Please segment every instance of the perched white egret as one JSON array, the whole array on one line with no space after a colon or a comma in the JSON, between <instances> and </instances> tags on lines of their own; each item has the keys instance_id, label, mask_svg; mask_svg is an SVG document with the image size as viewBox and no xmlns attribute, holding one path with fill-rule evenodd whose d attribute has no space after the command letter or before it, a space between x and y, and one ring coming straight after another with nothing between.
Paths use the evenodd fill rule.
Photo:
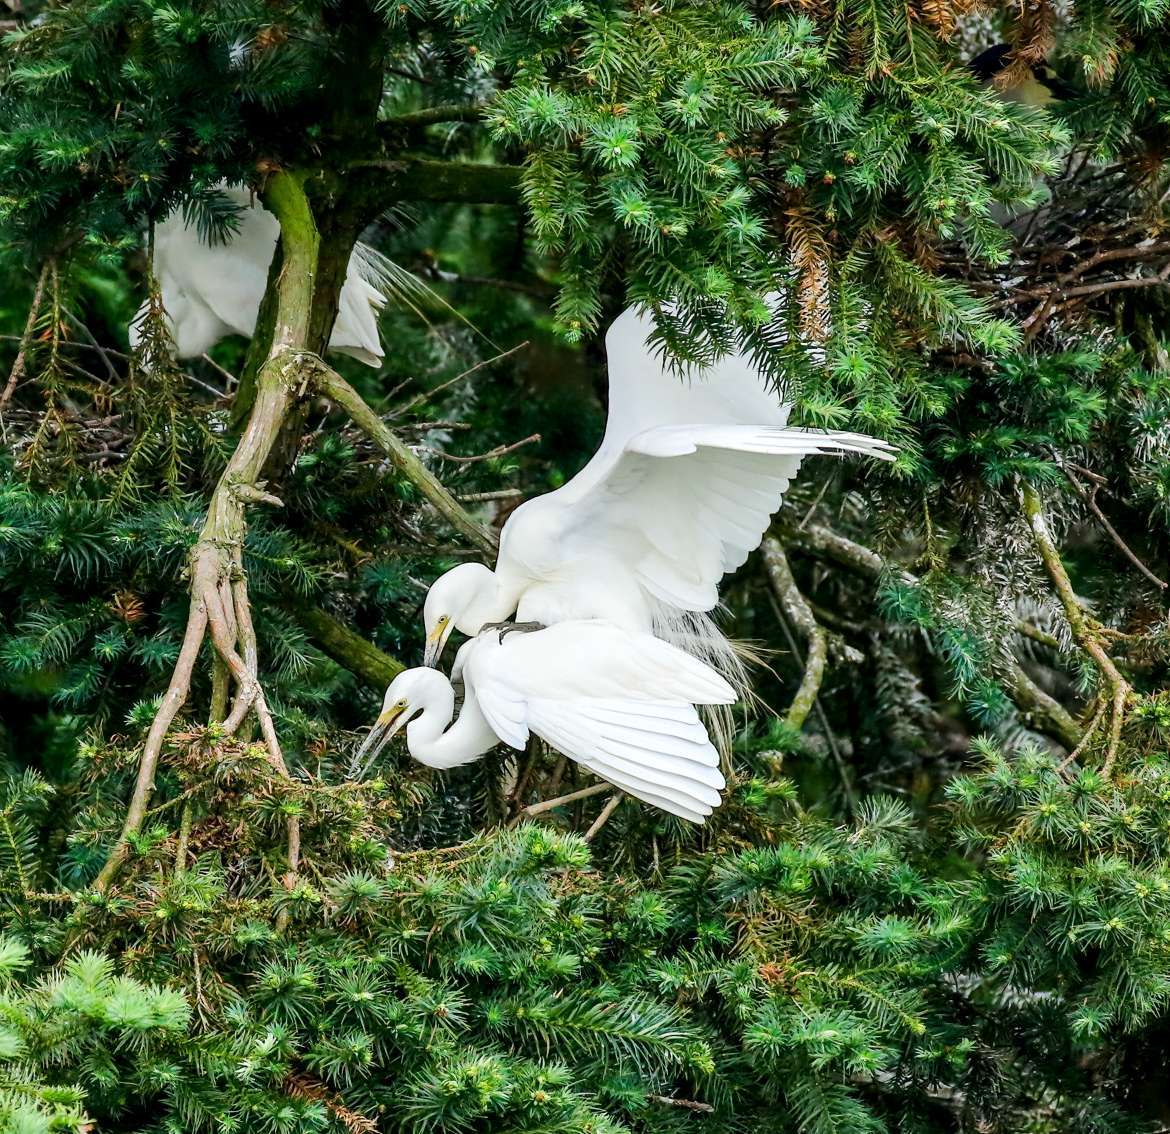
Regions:
<instances>
[{"instance_id":1,"label":"perched white egret","mask_svg":"<svg viewBox=\"0 0 1170 1134\"><path fill-rule=\"evenodd\" d=\"M718 604L717 584L723 575L738 568L760 543L803 456L816 453L857 453L890 459L893 450L885 442L858 434L788 428L789 406L783 405L747 355L727 356L709 368L677 375L651 349L652 318L629 308L613 324L605 337L609 371L609 415L602 445L586 466L563 487L520 505L503 526L495 570L473 563L455 567L432 584L424 605L425 664L435 665L453 628L470 636L515 614L520 621L549 625L568 619L602 618L630 630L649 631L681 646L733 676L740 672L733 649L706 614Z\"/></svg>"},{"instance_id":2,"label":"perched white egret","mask_svg":"<svg viewBox=\"0 0 1170 1134\"><path fill-rule=\"evenodd\" d=\"M629 632L605 622L569 621L531 633L485 632L461 646L452 674L463 681L466 696L453 726L455 696L451 681L434 668L415 668L397 675L386 692L382 712L354 761L372 760L403 725L412 757L433 768L448 768L471 762L501 742L523 751L530 732L623 791L666 811L700 824L718 806L724 781L714 748L694 705L728 704L736 700L733 688L709 666L650 634Z\"/></svg>"},{"instance_id":3,"label":"perched white egret","mask_svg":"<svg viewBox=\"0 0 1170 1134\"><path fill-rule=\"evenodd\" d=\"M240 207L237 230L223 243L206 244L178 209L155 228L154 267L179 358L199 357L228 334L253 335L267 281L268 271L279 235L279 221L243 187L221 187L221 191ZM377 318L395 270L377 251L360 243L355 246L340 295L338 312L329 346L375 368L381 365L384 353L379 339ZM132 348L138 345L145 306L138 313L128 329Z\"/></svg>"}]
</instances>

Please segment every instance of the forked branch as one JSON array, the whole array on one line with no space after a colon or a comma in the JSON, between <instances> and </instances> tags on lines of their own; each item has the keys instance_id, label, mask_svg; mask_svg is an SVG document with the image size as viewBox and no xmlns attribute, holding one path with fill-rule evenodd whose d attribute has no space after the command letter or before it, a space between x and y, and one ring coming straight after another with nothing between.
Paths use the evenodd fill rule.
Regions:
<instances>
[{"instance_id":1,"label":"forked branch","mask_svg":"<svg viewBox=\"0 0 1170 1134\"><path fill-rule=\"evenodd\" d=\"M259 371L255 397L244 431L212 495L203 527L190 556L191 607L180 655L167 690L153 720L141 755L136 784L119 837L94 885L99 892L107 891L124 865L132 838L142 827L149 804L162 747L171 724L188 697L194 669L204 638L209 631L215 654L235 682L235 700L221 728L227 736L233 734L253 712L259 720L269 760L278 776L287 779L289 775L258 675L258 655L242 561L246 505L273 500L259 488L262 473L293 405L306 389L306 362L314 357L307 352L319 239L301 177L278 171L267 186L266 202L281 223L282 268L277 283L277 319L268 358ZM284 882L291 888L295 883L300 847L299 819L288 817L288 871Z\"/></svg>"}]
</instances>

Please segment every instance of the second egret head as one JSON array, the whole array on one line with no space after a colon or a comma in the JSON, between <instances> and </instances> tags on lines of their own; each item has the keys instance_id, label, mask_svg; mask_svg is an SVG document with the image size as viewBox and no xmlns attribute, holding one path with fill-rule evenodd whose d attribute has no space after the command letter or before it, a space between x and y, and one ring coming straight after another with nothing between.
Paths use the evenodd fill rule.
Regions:
<instances>
[{"instance_id":1,"label":"second egret head","mask_svg":"<svg viewBox=\"0 0 1170 1134\"><path fill-rule=\"evenodd\" d=\"M479 633L485 623L509 615L510 610L498 615L494 609L498 591L494 572L482 564L466 563L450 569L437 579L428 592L423 609L425 640L423 664L429 667L437 666L452 630L456 629L471 638Z\"/></svg>"},{"instance_id":2,"label":"second egret head","mask_svg":"<svg viewBox=\"0 0 1170 1134\"><path fill-rule=\"evenodd\" d=\"M443 724L450 720L454 705L454 699L449 681L442 675L430 669L412 668L402 672L391 682L385 693L382 711L354 758L354 766L363 766L373 761L396 734L418 714L434 709L446 714Z\"/></svg>"}]
</instances>

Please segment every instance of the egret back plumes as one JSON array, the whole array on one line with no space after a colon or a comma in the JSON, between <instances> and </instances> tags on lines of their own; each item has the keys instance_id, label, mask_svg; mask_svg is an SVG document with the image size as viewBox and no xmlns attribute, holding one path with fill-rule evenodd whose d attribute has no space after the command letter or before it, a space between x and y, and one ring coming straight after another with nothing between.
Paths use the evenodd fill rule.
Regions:
<instances>
[{"instance_id":1,"label":"egret back plumes","mask_svg":"<svg viewBox=\"0 0 1170 1134\"><path fill-rule=\"evenodd\" d=\"M219 190L239 206L237 229L224 242L209 243L201 239L196 227L177 210L155 227L153 266L179 358L199 357L228 334L253 335L280 229L278 219L241 187L224 187ZM349 355L372 367L380 366L384 355L376 321L389 293L401 288L401 271L375 250L359 243L353 251L339 299L339 308L329 344L330 349ZM129 331L132 348L138 346L145 306L132 321Z\"/></svg>"},{"instance_id":2,"label":"egret back plumes","mask_svg":"<svg viewBox=\"0 0 1170 1134\"><path fill-rule=\"evenodd\" d=\"M601 447L584 468L562 488L521 504L504 524L495 572L472 575L462 567L435 582L424 611L428 663L435 662L453 625L472 635L484 624L509 618L551 624L567 619L602 618L629 629L655 633L711 664L741 688L747 686L741 658L706 613L717 607L719 579L740 566L761 540L804 456L815 453L860 454L890 459L893 450L883 441L852 433L805 430L787 427L788 410L748 355L724 356L711 367L675 373L651 346L652 319L630 308L615 321L606 336L610 386L609 415Z\"/></svg>"},{"instance_id":3,"label":"egret back plumes","mask_svg":"<svg viewBox=\"0 0 1170 1134\"><path fill-rule=\"evenodd\" d=\"M568 621L531 633L484 632L461 647L452 672L463 680L465 695L459 717L451 724L455 702L451 681L434 669L411 669L397 676L386 691L383 711L355 760L372 759L396 731L405 725L409 752L418 761L436 768L456 767L480 757L499 742L522 751L532 733L601 778L645 802L699 824L718 806L724 782L719 757L694 706L732 704L737 693L714 669L648 633L631 632L605 622Z\"/></svg>"}]
</instances>

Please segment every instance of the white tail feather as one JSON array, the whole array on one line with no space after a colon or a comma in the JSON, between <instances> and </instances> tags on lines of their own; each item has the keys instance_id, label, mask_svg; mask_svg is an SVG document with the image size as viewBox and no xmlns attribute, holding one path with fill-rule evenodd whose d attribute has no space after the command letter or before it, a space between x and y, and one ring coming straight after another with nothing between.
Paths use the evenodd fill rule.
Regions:
<instances>
[{"instance_id":1,"label":"white tail feather","mask_svg":"<svg viewBox=\"0 0 1170 1134\"><path fill-rule=\"evenodd\" d=\"M652 606L653 631L655 635L710 666L730 683L742 704L754 698L747 663L758 660L748 647L727 637L708 613L684 610L649 595ZM711 739L726 766L729 762L732 742L736 731L733 705L703 706L701 713L707 725Z\"/></svg>"}]
</instances>

